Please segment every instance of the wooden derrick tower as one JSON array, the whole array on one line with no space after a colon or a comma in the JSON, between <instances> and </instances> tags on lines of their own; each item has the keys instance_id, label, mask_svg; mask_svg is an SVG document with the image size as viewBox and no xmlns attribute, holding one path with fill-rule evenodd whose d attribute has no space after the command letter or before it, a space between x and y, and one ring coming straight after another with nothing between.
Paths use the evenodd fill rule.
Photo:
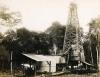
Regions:
<instances>
[{"instance_id":1,"label":"wooden derrick tower","mask_svg":"<svg viewBox=\"0 0 100 77\"><path fill-rule=\"evenodd\" d=\"M79 23L77 11L77 7L76 4L72 3L71 2L70 6L68 18L67 26L66 27L64 40L63 49L63 55L64 53L67 57L66 60L67 58L67 63L70 64L75 64L75 65L79 63L80 63L81 58L82 60L86 60L84 58L83 47L82 46L81 35Z\"/></svg>"}]
</instances>

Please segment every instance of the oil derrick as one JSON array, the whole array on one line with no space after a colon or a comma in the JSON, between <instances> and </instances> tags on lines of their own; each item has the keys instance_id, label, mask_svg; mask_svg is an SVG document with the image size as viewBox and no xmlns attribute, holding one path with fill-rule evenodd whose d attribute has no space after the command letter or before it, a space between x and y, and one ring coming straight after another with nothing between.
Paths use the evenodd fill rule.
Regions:
<instances>
[{"instance_id":1,"label":"oil derrick","mask_svg":"<svg viewBox=\"0 0 100 77\"><path fill-rule=\"evenodd\" d=\"M83 52L82 42L81 39L81 35L79 23L77 11L77 7L76 4L72 3L70 5L68 21L66 28L64 40L63 49L63 54L66 54L67 58L67 63L69 64L70 61L72 63L70 64L75 64L75 65L79 63L80 59L82 59L82 55L81 57L80 52Z\"/></svg>"}]
</instances>

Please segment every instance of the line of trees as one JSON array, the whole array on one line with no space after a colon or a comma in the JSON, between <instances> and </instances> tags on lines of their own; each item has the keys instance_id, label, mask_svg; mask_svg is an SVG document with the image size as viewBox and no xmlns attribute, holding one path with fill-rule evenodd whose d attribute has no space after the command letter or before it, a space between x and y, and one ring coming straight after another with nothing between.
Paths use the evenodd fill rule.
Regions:
<instances>
[{"instance_id":1,"label":"line of trees","mask_svg":"<svg viewBox=\"0 0 100 77\"><path fill-rule=\"evenodd\" d=\"M12 30L13 31L10 31L6 32L6 36L4 38L3 36L2 45L9 51L11 51L23 53L31 53L42 54L46 55L50 54L50 50L53 50L53 43L55 43L58 48L58 49L62 49L63 47L64 32L65 28L64 26L58 25L57 24L57 28L56 25L52 25L49 29L44 32L39 33L27 30L26 28L21 28L16 31L16 32ZM55 28L57 29L54 29L55 26Z\"/></svg>"}]
</instances>

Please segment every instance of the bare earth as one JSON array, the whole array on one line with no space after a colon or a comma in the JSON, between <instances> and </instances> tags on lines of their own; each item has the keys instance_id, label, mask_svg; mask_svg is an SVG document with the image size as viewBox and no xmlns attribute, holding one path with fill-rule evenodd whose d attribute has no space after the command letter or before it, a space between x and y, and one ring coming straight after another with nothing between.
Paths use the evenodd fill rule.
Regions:
<instances>
[{"instance_id":1,"label":"bare earth","mask_svg":"<svg viewBox=\"0 0 100 77\"><path fill-rule=\"evenodd\" d=\"M100 71L99 73L89 74L80 75L74 74L68 74L57 76L51 76L54 77L100 77ZM16 77L18 76L13 76L8 73L0 73L0 77ZM35 76L38 77L42 77L40 76ZM22 77L24 76L19 76ZM33 75L32 77L34 77Z\"/></svg>"}]
</instances>

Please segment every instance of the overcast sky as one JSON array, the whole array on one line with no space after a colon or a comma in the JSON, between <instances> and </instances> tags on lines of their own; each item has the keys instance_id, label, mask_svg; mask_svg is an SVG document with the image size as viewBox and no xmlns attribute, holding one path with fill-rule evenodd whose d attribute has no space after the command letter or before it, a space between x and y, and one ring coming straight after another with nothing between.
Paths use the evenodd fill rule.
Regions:
<instances>
[{"instance_id":1,"label":"overcast sky","mask_svg":"<svg viewBox=\"0 0 100 77\"><path fill-rule=\"evenodd\" d=\"M19 11L21 13L22 17L22 26L23 26L30 30L39 31L43 31L47 29L47 28L51 26L52 22L57 21L58 21L62 24L67 24L67 17L68 13L69 5L72 1L76 3L78 8L78 14L80 26L82 26L86 32L88 30L87 25L91 20L92 19L100 15L100 0L0 0L0 5L3 5L7 7L12 11ZM4 30L2 29L0 29L0 30Z\"/></svg>"}]
</instances>

